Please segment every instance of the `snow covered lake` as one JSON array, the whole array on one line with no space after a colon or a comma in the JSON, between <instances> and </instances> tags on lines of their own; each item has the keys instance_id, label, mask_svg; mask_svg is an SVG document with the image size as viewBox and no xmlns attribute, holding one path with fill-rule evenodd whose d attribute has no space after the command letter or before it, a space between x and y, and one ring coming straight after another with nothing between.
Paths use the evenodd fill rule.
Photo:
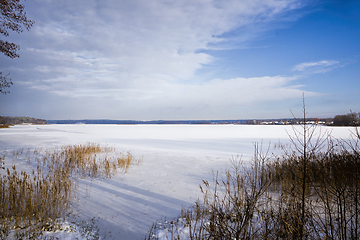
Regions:
<instances>
[{"instance_id":1,"label":"snow covered lake","mask_svg":"<svg viewBox=\"0 0 360 240\"><path fill-rule=\"evenodd\" d=\"M254 152L254 143L261 143L265 151L270 147L269 154L274 153L281 154L273 145L280 143L285 144L289 143L288 133L293 134L292 126L231 125L18 125L7 129L0 129L0 153L21 149L51 149L65 145L92 142L108 145L125 152L129 151L137 158L143 158L141 164L130 167L126 175L120 173L110 179L80 180L77 197L72 210L79 221L87 221L94 220L102 239L144 239L145 234L149 231L154 222L165 218L170 220L179 216L182 207L186 208L192 205L201 195L199 188L202 179L212 180L212 171L222 171L230 166L229 158L241 155L244 161L250 160ZM317 132L322 133L329 132L335 138L350 139L352 128L342 127L323 127L317 126ZM20 161L6 157L5 167L9 167L13 164L24 165L27 161Z\"/></svg>"}]
</instances>

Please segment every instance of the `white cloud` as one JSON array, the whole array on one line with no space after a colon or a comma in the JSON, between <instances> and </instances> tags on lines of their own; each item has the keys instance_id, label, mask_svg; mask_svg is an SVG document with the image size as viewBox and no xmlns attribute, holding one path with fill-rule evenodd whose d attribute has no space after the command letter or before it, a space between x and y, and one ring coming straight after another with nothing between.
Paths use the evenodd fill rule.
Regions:
<instances>
[{"instance_id":1,"label":"white cloud","mask_svg":"<svg viewBox=\"0 0 360 240\"><path fill-rule=\"evenodd\" d=\"M216 79L201 85L176 85L170 84L164 92L162 98L168 99L165 104L170 104L173 106L186 107L190 107L193 105L207 105L216 106L239 105L246 105L255 102L282 100L301 96L302 92L299 88L299 86L291 86L290 83L297 78L292 77L276 76L264 76L266 77L225 79Z\"/></svg>"},{"instance_id":2,"label":"white cloud","mask_svg":"<svg viewBox=\"0 0 360 240\"><path fill-rule=\"evenodd\" d=\"M76 99L84 97L95 98L100 101L113 100L121 106L131 107L133 111L141 112L151 108L162 109L167 109L174 108L183 111L188 111L196 109L201 109L201 111L211 111L211 109L245 106L253 103L275 101L301 98L304 91L301 87L291 84L298 77L276 76L264 76L266 77L223 79L215 79L204 84L186 84L179 82L173 82L161 81L149 83L140 81L128 88L115 88L111 90L104 88L95 88L79 89L69 92L64 88L51 92L61 96L67 96ZM315 95L315 93L307 92L307 96Z\"/></svg>"},{"instance_id":3,"label":"white cloud","mask_svg":"<svg viewBox=\"0 0 360 240\"><path fill-rule=\"evenodd\" d=\"M281 20L284 14L301 7L301 0L186 0L180 1L158 0L101 0L64 0L60 1L42 0L33 0L26 3L28 17L36 22L31 32L26 32L26 41L18 40L22 47L20 60L11 67L30 90L38 90L47 92L65 99L96 99L91 109L96 105L104 106L109 102L120 111L142 111L146 109L161 108L193 109L204 105L215 107L244 105L252 102L288 99L301 96L300 86L291 86L292 77L276 76L269 77L220 79L214 80L206 79L200 84L195 73L205 65L212 63L217 60L204 50L216 48L217 44L229 40L222 34L241 28L243 38L236 41L247 41L264 31L264 24Z\"/></svg>"},{"instance_id":4,"label":"white cloud","mask_svg":"<svg viewBox=\"0 0 360 240\"><path fill-rule=\"evenodd\" d=\"M304 71L316 73L320 73L327 72L331 70L340 66L340 62L335 60L321 60L323 61L313 62L306 62L298 64L291 70L294 71L299 71L304 72Z\"/></svg>"},{"instance_id":5,"label":"white cloud","mask_svg":"<svg viewBox=\"0 0 360 240\"><path fill-rule=\"evenodd\" d=\"M109 89L126 87L137 81L167 81L190 80L195 77L195 72L204 65L211 63L215 60L212 56L199 50L209 49L210 45L225 41L220 35L240 27L252 26L257 23L262 23L274 21L275 16L280 16L285 12L301 7L298 0L233 0L221 1L199 0L170 1L166 0L136 0L132 1L104 0L100 2L93 0L80 0L75 2L71 0L55 1L35 0L27 3L27 10L29 17L37 22L31 31L27 34L28 38L22 44L22 60L25 53L34 62L29 66L27 79L32 82L36 80L46 81L50 88L56 78L66 84L70 91L78 91L76 81L86 82L86 78L91 82L96 78L101 86L103 81L113 81ZM243 35L248 36L255 36L249 31L257 31L249 27ZM69 86L69 79L74 82L74 86ZM55 91L58 85L53 85ZM18 68L24 69L24 65ZM82 89L87 86L81 85Z\"/></svg>"}]
</instances>

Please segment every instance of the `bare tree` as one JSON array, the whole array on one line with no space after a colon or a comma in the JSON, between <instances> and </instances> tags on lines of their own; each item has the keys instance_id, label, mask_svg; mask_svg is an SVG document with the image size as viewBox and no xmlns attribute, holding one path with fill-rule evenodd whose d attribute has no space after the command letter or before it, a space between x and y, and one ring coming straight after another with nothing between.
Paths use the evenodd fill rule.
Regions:
<instances>
[{"instance_id":1,"label":"bare tree","mask_svg":"<svg viewBox=\"0 0 360 240\"><path fill-rule=\"evenodd\" d=\"M0 72L0 93L5 94L9 93L9 91L6 91L5 88L9 88L13 84L10 78L8 78L9 74L8 74L4 76L3 77L2 72Z\"/></svg>"},{"instance_id":2,"label":"bare tree","mask_svg":"<svg viewBox=\"0 0 360 240\"><path fill-rule=\"evenodd\" d=\"M8 37L9 35L9 30L19 33L23 32L23 26L28 30L33 26L34 21L30 20L26 17L26 13L24 10L24 5L20 3L20 0L0 0L0 32L3 36ZM16 53L20 48L20 46L15 44L16 43L11 43L7 41L0 40L0 51L10 58L15 58L20 56Z\"/></svg>"},{"instance_id":3,"label":"bare tree","mask_svg":"<svg viewBox=\"0 0 360 240\"><path fill-rule=\"evenodd\" d=\"M9 31L13 31L19 33L23 32L23 28L28 30L33 26L34 21L28 19L24 10L24 5L20 3L20 0L0 0L0 34L6 37L10 36L9 35ZM0 51L6 56L11 58L15 58L19 57L17 52L20 48L20 46L14 43L6 41L0 39ZM10 92L3 89L8 88L13 84L10 78L7 78L9 74L2 76L2 72L0 72L0 93L5 94Z\"/></svg>"}]
</instances>

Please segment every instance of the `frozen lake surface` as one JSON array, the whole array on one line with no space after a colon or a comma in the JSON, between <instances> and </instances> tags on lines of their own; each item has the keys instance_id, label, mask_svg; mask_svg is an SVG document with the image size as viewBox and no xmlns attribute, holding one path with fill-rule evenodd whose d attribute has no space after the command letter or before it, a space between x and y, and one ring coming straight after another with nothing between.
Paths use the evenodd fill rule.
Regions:
<instances>
[{"instance_id":1,"label":"frozen lake surface","mask_svg":"<svg viewBox=\"0 0 360 240\"><path fill-rule=\"evenodd\" d=\"M281 154L279 150L272 148L277 143L289 144L289 134L293 134L293 126L231 125L18 125L7 129L0 129L0 150L8 152L19 149L50 149L67 145L80 143L93 142L114 147L118 150L129 151L137 158L143 158L142 163L131 167L125 176L122 172L110 179L80 180L77 198L74 203L73 210L78 219L87 221L94 219L96 224L100 229L100 236L104 239L144 239L145 233L149 231L154 221L164 219L173 219L179 216L181 208L190 206L201 196L199 185L203 179L211 180L213 171L223 171L229 167L231 157L241 155L244 161L250 160L254 152L254 143L262 143L264 150L270 149L269 153ZM316 130L318 134L327 132L336 138L350 139L352 128L342 127L330 127L318 126ZM9 167L13 164L24 165L27 161L17 161L7 156L5 166Z\"/></svg>"}]
</instances>

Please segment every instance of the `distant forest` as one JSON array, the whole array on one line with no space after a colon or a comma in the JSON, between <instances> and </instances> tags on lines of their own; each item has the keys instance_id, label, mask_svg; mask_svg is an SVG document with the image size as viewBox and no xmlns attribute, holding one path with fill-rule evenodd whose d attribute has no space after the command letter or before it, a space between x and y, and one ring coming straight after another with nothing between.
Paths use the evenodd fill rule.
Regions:
<instances>
[{"instance_id":1,"label":"distant forest","mask_svg":"<svg viewBox=\"0 0 360 240\"><path fill-rule=\"evenodd\" d=\"M40 119L28 117L1 117L0 115L0 124L5 125L11 125L28 124L47 124L47 121L43 119Z\"/></svg>"},{"instance_id":2,"label":"distant forest","mask_svg":"<svg viewBox=\"0 0 360 240\"><path fill-rule=\"evenodd\" d=\"M287 125L302 124L302 119L287 118L289 119L256 119L234 120L156 120L148 121L126 120L95 119L71 120L47 120L48 124L236 124L259 125ZM317 124L339 126L356 126L360 125L360 113L350 113L345 115L337 115L333 118L306 118L306 122L310 124Z\"/></svg>"},{"instance_id":3,"label":"distant forest","mask_svg":"<svg viewBox=\"0 0 360 240\"><path fill-rule=\"evenodd\" d=\"M350 113L346 115L337 115L335 116L333 121L333 125L338 126L359 126L360 124L360 113Z\"/></svg>"},{"instance_id":4,"label":"distant forest","mask_svg":"<svg viewBox=\"0 0 360 240\"><path fill-rule=\"evenodd\" d=\"M271 125L278 125L295 124L299 124L299 122L293 119L265 119L259 120L255 119L239 120L154 120L148 121L126 120L121 120L99 119L84 119L82 120L47 120L48 124L237 124L258 125L262 124ZM327 122L331 124L334 118L328 119L307 118L306 121L309 122L314 122L324 124Z\"/></svg>"},{"instance_id":5,"label":"distant forest","mask_svg":"<svg viewBox=\"0 0 360 240\"><path fill-rule=\"evenodd\" d=\"M302 119L260 119L232 120L158 120L148 121L126 120L97 119L69 120L48 120L26 117L0 117L0 125L8 125L31 124L124 124L122 125L131 124L237 124L260 125L286 125L303 124ZM345 115L337 115L333 118L306 118L306 122L310 124L319 124L333 126L360 126L360 113L350 113Z\"/></svg>"}]
</instances>

